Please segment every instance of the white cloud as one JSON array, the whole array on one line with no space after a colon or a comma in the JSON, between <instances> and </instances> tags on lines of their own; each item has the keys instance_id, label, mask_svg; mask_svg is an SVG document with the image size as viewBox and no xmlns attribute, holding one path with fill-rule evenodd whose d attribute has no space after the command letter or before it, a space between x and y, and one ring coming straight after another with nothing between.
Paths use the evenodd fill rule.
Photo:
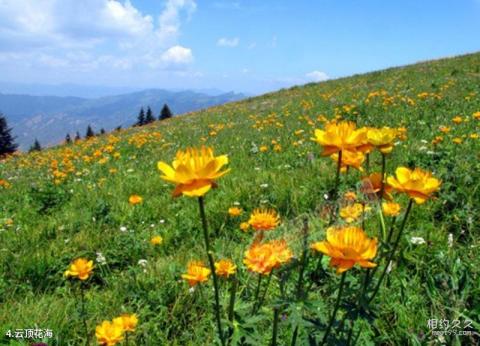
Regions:
<instances>
[{"instance_id":1,"label":"white cloud","mask_svg":"<svg viewBox=\"0 0 480 346\"><path fill-rule=\"evenodd\" d=\"M238 46L239 42L239 38L237 37L233 37L235 38L222 38L218 39L217 44L217 46L224 47L234 47Z\"/></svg>"},{"instance_id":2,"label":"white cloud","mask_svg":"<svg viewBox=\"0 0 480 346\"><path fill-rule=\"evenodd\" d=\"M179 43L182 23L190 18L196 8L195 0L167 0L156 21L152 15L143 13L128 0L117 1L109 0L0 0L0 61L8 59L8 67L0 66L0 75L13 69L26 75L34 70L55 69L56 73L68 76L73 72L91 72L93 77L98 72L154 69L166 69L178 64L183 66L193 61L193 54L190 48L183 47Z\"/></svg>"},{"instance_id":3,"label":"white cloud","mask_svg":"<svg viewBox=\"0 0 480 346\"><path fill-rule=\"evenodd\" d=\"M166 51L163 53L161 58L165 63L184 64L189 63L193 61L193 57L192 50L188 48L186 48L178 45L170 48Z\"/></svg>"},{"instance_id":4,"label":"white cloud","mask_svg":"<svg viewBox=\"0 0 480 346\"><path fill-rule=\"evenodd\" d=\"M329 79L329 76L324 72L316 70L313 71L308 73L305 76L309 81L318 82L324 81Z\"/></svg>"}]
</instances>

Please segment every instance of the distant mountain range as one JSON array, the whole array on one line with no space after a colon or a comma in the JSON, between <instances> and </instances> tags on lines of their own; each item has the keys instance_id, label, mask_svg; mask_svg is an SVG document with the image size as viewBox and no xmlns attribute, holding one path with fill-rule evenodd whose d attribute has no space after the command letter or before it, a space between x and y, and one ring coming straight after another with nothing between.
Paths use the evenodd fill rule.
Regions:
<instances>
[{"instance_id":1,"label":"distant mountain range","mask_svg":"<svg viewBox=\"0 0 480 346\"><path fill-rule=\"evenodd\" d=\"M135 121L140 108L150 106L157 118L164 103L166 102L174 114L180 114L246 98L246 95L232 92L219 94L209 94L196 91L170 91L159 89L150 89L137 92L94 98L63 96L38 96L15 94L0 94L0 110L7 118L9 126L13 128L13 132L22 150L28 149L36 137L44 147L60 143L68 132L73 137L78 130L83 137L87 125L91 124L96 132L103 128L108 131L118 126L127 127L132 125Z\"/></svg>"}]
</instances>

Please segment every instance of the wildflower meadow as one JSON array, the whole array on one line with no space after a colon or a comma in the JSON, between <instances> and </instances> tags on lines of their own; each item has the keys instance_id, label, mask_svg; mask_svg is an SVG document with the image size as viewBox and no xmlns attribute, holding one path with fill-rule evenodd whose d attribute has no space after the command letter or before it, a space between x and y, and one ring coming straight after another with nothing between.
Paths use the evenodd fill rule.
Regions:
<instances>
[{"instance_id":1,"label":"wildflower meadow","mask_svg":"<svg viewBox=\"0 0 480 346\"><path fill-rule=\"evenodd\" d=\"M480 54L472 54L287 89L129 129L121 130L40 151L9 156L0 162L0 343L4 345L309 345L472 345L480 343L480 262L478 254L480 243Z\"/></svg>"}]
</instances>

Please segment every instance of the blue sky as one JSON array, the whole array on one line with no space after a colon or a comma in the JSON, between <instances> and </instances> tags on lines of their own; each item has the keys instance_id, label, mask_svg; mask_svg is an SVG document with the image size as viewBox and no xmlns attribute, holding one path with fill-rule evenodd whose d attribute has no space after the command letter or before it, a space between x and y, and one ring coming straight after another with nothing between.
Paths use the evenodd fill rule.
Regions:
<instances>
[{"instance_id":1,"label":"blue sky","mask_svg":"<svg viewBox=\"0 0 480 346\"><path fill-rule=\"evenodd\" d=\"M405 0L399 1L361 0L320 0L316 1L258 0L132 0L128 1L92 0L0 0L0 81L51 84L70 83L90 85L121 86L136 88L214 88L252 93L259 93L293 85L333 78L436 58L480 50L480 0Z\"/></svg>"}]
</instances>

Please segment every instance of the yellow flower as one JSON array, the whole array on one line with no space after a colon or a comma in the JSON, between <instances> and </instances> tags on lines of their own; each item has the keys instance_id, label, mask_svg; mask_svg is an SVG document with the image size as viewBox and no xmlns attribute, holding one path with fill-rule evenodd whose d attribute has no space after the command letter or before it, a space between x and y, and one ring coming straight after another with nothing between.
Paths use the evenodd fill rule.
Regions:
<instances>
[{"instance_id":1,"label":"yellow flower","mask_svg":"<svg viewBox=\"0 0 480 346\"><path fill-rule=\"evenodd\" d=\"M155 235L157 236L153 236L150 240L150 243L153 245L159 245L163 243L163 238L159 235Z\"/></svg>"},{"instance_id":2,"label":"yellow flower","mask_svg":"<svg viewBox=\"0 0 480 346\"><path fill-rule=\"evenodd\" d=\"M353 203L355 204L348 205L340 209L340 217L341 217L348 223L354 222L356 220L362 215L363 211L363 205L360 203Z\"/></svg>"},{"instance_id":3,"label":"yellow flower","mask_svg":"<svg viewBox=\"0 0 480 346\"><path fill-rule=\"evenodd\" d=\"M343 121L339 123L333 122L327 123L324 130L316 129L314 133L315 137L312 140L323 146L322 156L329 156L340 151L365 151L367 148L367 140L366 129L356 129L356 125L352 122Z\"/></svg>"},{"instance_id":4,"label":"yellow flower","mask_svg":"<svg viewBox=\"0 0 480 346\"><path fill-rule=\"evenodd\" d=\"M245 251L244 263L250 271L258 273L258 274L267 275L274 269L280 266L281 264L286 263L294 256L284 240L279 241L272 241L264 244L255 242L249 249Z\"/></svg>"},{"instance_id":5,"label":"yellow flower","mask_svg":"<svg viewBox=\"0 0 480 346\"><path fill-rule=\"evenodd\" d=\"M76 277L81 280L83 281L89 278L93 270L93 262L92 260L88 260L84 258L78 258L73 261L70 265L68 269L64 272L64 276L69 277Z\"/></svg>"},{"instance_id":6,"label":"yellow flower","mask_svg":"<svg viewBox=\"0 0 480 346\"><path fill-rule=\"evenodd\" d=\"M387 178L387 183L393 187L396 191L408 194L410 198L413 198L417 204L421 204L431 197L432 194L439 190L441 184L440 180L433 177L431 173L417 168L411 170L405 167L400 167L395 170L396 177L391 176Z\"/></svg>"},{"instance_id":7,"label":"yellow flower","mask_svg":"<svg viewBox=\"0 0 480 346\"><path fill-rule=\"evenodd\" d=\"M260 146L259 150L261 151L259 152L264 152L268 151L268 147L266 145L262 145L263 146Z\"/></svg>"},{"instance_id":8,"label":"yellow flower","mask_svg":"<svg viewBox=\"0 0 480 346\"><path fill-rule=\"evenodd\" d=\"M228 210L228 214L232 217L237 217L241 215L243 211L242 210L241 208L235 207L230 207Z\"/></svg>"},{"instance_id":9,"label":"yellow flower","mask_svg":"<svg viewBox=\"0 0 480 346\"><path fill-rule=\"evenodd\" d=\"M113 346L121 342L124 338L124 331L123 327L119 325L109 321L103 321L102 324L97 326L95 332L98 344L106 346Z\"/></svg>"},{"instance_id":10,"label":"yellow flower","mask_svg":"<svg viewBox=\"0 0 480 346\"><path fill-rule=\"evenodd\" d=\"M177 185L173 192L174 197L182 195L193 197L199 197L205 195L212 187L216 187L215 179L216 180L229 172L229 169L221 171L222 167L228 163L228 158L226 155L214 156L213 149L206 147L202 147L201 149L189 148L185 151L178 151L176 157L171 166L163 162L158 162L158 168L164 175L160 178Z\"/></svg>"},{"instance_id":11,"label":"yellow flower","mask_svg":"<svg viewBox=\"0 0 480 346\"><path fill-rule=\"evenodd\" d=\"M129 202L131 205L135 205L140 204L143 202L143 198L141 196L137 195L131 195L129 198Z\"/></svg>"},{"instance_id":12,"label":"yellow flower","mask_svg":"<svg viewBox=\"0 0 480 346\"><path fill-rule=\"evenodd\" d=\"M389 154L393 149L393 142L396 138L399 130L387 127L381 128L368 128L367 133L368 142L375 147L379 149L382 154Z\"/></svg>"},{"instance_id":13,"label":"yellow flower","mask_svg":"<svg viewBox=\"0 0 480 346\"><path fill-rule=\"evenodd\" d=\"M439 129L442 133L446 133L450 132L451 129L448 127L444 126L440 126Z\"/></svg>"},{"instance_id":14,"label":"yellow flower","mask_svg":"<svg viewBox=\"0 0 480 346\"><path fill-rule=\"evenodd\" d=\"M186 280L191 287L195 286L199 283L206 282L211 274L211 270L204 266L203 262L199 261L192 261L188 263L187 274L182 274L182 278Z\"/></svg>"},{"instance_id":15,"label":"yellow flower","mask_svg":"<svg viewBox=\"0 0 480 346\"><path fill-rule=\"evenodd\" d=\"M136 314L122 314L122 315L118 317L113 319L113 323L119 326L126 332L134 332L138 323L138 318Z\"/></svg>"},{"instance_id":16,"label":"yellow flower","mask_svg":"<svg viewBox=\"0 0 480 346\"><path fill-rule=\"evenodd\" d=\"M269 209L255 209L251 215L249 221L248 219L248 224L257 231L267 231L275 229L280 223L280 219L278 215L275 210Z\"/></svg>"},{"instance_id":17,"label":"yellow flower","mask_svg":"<svg viewBox=\"0 0 480 346\"><path fill-rule=\"evenodd\" d=\"M236 272L236 265L230 260L226 259L222 259L214 264L215 266L215 273L219 276L227 278L231 275L234 275Z\"/></svg>"},{"instance_id":18,"label":"yellow flower","mask_svg":"<svg viewBox=\"0 0 480 346\"><path fill-rule=\"evenodd\" d=\"M463 142L462 138L458 137L456 137L452 139L452 142L456 144L461 144Z\"/></svg>"},{"instance_id":19,"label":"yellow flower","mask_svg":"<svg viewBox=\"0 0 480 346\"><path fill-rule=\"evenodd\" d=\"M473 113L473 117L478 120L480 120L480 111Z\"/></svg>"},{"instance_id":20,"label":"yellow flower","mask_svg":"<svg viewBox=\"0 0 480 346\"><path fill-rule=\"evenodd\" d=\"M383 202L382 205L383 213L388 216L398 216L400 213L401 208L400 204L393 202Z\"/></svg>"},{"instance_id":21,"label":"yellow flower","mask_svg":"<svg viewBox=\"0 0 480 346\"><path fill-rule=\"evenodd\" d=\"M479 137L480 136L476 133L473 133L468 136L472 139L478 139Z\"/></svg>"},{"instance_id":22,"label":"yellow flower","mask_svg":"<svg viewBox=\"0 0 480 346\"><path fill-rule=\"evenodd\" d=\"M358 263L361 267L368 268L376 267L376 264L370 261L376 256L377 248L377 238L369 238L361 228L349 226L349 227L338 228L332 227L328 228L326 234L326 241L317 242L311 245L312 249L331 257L330 266L337 268L337 275L351 268Z\"/></svg>"},{"instance_id":23,"label":"yellow flower","mask_svg":"<svg viewBox=\"0 0 480 346\"><path fill-rule=\"evenodd\" d=\"M247 222L242 222L240 225L240 229L245 232L248 231L249 227L250 229L250 224Z\"/></svg>"}]
</instances>

